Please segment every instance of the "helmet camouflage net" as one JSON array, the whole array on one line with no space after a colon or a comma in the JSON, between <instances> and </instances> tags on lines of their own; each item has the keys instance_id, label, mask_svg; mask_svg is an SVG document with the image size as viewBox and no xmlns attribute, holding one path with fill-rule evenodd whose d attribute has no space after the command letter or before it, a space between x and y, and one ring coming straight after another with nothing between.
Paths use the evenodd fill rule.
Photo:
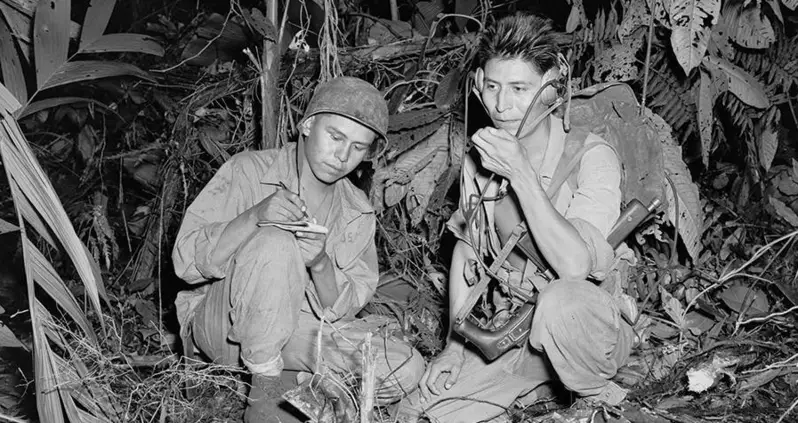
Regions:
<instances>
[{"instance_id":1,"label":"helmet camouflage net","mask_svg":"<svg viewBox=\"0 0 798 423\"><path fill-rule=\"evenodd\" d=\"M371 84L361 79L352 77L339 77L318 85L306 109L303 120L320 113L328 113L340 115L351 119L375 131L379 137L385 140L388 127L389 117L387 104L379 90Z\"/></svg>"}]
</instances>

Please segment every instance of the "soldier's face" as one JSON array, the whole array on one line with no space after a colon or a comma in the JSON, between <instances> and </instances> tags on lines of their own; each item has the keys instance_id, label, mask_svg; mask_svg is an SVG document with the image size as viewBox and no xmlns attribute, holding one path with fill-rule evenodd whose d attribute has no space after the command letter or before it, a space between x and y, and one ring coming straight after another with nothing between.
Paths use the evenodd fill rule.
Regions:
<instances>
[{"instance_id":1,"label":"soldier's face","mask_svg":"<svg viewBox=\"0 0 798 423\"><path fill-rule=\"evenodd\" d=\"M336 114L318 114L305 121L302 130L306 137L304 146L306 159L311 170L317 179L327 184L331 184L347 175L357 167L364 159L377 136L375 132L367 127L351 119Z\"/></svg>"},{"instance_id":2,"label":"soldier's face","mask_svg":"<svg viewBox=\"0 0 798 423\"><path fill-rule=\"evenodd\" d=\"M498 128L504 129L515 135L526 112L536 93L544 82L544 77L528 62L519 58L512 59L491 59L478 71L477 80L477 86L486 109ZM534 120L541 106L540 99L533 110L527 122Z\"/></svg>"}]
</instances>

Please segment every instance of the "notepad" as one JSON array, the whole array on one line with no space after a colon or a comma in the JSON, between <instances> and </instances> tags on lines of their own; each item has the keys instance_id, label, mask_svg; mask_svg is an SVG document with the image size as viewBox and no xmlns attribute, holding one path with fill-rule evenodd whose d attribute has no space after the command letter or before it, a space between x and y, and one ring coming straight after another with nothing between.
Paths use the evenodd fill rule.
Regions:
<instances>
[{"instance_id":1,"label":"notepad","mask_svg":"<svg viewBox=\"0 0 798 423\"><path fill-rule=\"evenodd\" d=\"M311 222L303 221L289 222L267 221L261 221L256 224L260 227L265 227L269 226L293 232L303 232L325 234L329 233L326 227Z\"/></svg>"}]
</instances>

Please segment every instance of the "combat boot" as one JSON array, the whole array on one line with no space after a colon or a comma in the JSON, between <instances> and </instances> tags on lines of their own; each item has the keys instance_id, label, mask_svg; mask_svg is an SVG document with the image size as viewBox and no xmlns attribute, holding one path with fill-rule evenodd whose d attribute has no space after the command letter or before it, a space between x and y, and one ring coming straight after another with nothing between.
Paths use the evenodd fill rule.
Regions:
<instances>
[{"instance_id":1,"label":"combat boot","mask_svg":"<svg viewBox=\"0 0 798 423\"><path fill-rule=\"evenodd\" d=\"M247 406L244 415L244 423L275 423L280 422L278 415L279 410L278 405L284 390L279 376L267 376L254 374L252 378L251 388L247 400Z\"/></svg>"}]
</instances>

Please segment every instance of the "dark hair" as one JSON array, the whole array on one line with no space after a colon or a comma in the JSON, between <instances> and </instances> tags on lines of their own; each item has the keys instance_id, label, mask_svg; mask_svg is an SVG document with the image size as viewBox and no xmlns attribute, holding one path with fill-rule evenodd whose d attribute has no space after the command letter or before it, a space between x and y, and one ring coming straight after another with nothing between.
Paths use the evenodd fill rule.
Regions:
<instances>
[{"instance_id":1,"label":"dark hair","mask_svg":"<svg viewBox=\"0 0 798 423\"><path fill-rule=\"evenodd\" d=\"M500 19L486 29L481 39L477 57L478 65L483 68L490 59L521 59L531 64L538 72L542 74L558 65L559 48L556 42L553 26L549 20L538 16L519 13L514 15L506 16Z\"/></svg>"}]
</instances>

